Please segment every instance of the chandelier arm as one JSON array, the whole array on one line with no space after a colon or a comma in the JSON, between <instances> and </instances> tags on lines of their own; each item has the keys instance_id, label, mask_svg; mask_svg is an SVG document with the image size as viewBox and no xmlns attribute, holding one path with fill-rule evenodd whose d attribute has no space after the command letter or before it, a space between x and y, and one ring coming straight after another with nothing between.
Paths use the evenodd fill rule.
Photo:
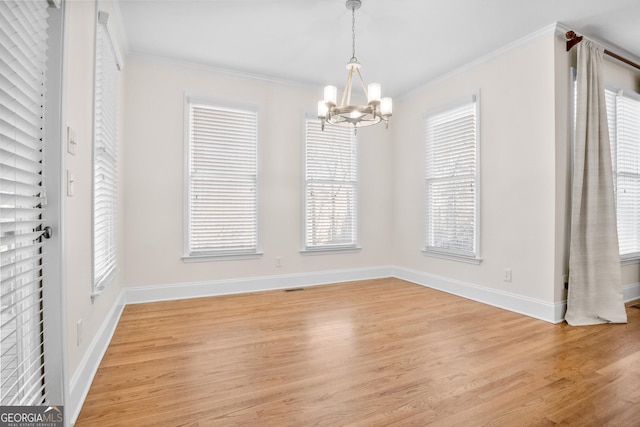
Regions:
<instances>
[{"instance_id":1,"label":"chandelier arm","mask_svg":"<svg viewBox=\"0 0 640 427\"><path fill-rule=\"evenodd\" d=\"M342 102L341 107L343 107L347 105L350 105L351 101L352 86L353 74L353 68L350 68L348 73L347 82L344 89ZM345 101L345 96L346 98L346 104Z\"/></svg>"},{"instance_id":2,"label":"chandelier arm","mask_svg":"<svg viewBox=\"0 0 640 427\"><path fill-rule=\"evenodd\" d=\"M357 71L362 88L364 92L366 98L368 99L368 90L364 82L360 69L357 69Z\"/></svg>"},{"instance_id":3,"label":"chandelier arm","mask_svg":"<svg viewBox=\"0 0 640 427\"><path fill-rule=\"evenodd\" d=\"M347 97L347 105L351 105L351 97L353 89L353 69L351 69L349 75L349 91Z\"/></svg>"}]
</instances>

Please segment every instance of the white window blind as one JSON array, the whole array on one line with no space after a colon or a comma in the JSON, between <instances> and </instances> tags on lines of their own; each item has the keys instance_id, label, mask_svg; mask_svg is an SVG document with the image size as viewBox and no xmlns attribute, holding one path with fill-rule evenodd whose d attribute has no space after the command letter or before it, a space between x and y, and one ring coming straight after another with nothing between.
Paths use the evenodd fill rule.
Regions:
<instances>
[{"instance_id":1,"label":"white window blind","mask_svg":"<svg viewBox=\"0 0 640 427\"><path fill-rule=\"evenodd\" d=\"M257 191L258 168L257 161L257 111L237 108L232 108L189 102L188 181L188 199L187 256L219 256L256 254L258 250L258 214Z\"/></svg>"},{"instance_id":2,"label":"white window blind","mask_svg":"<svg viewBox=\"0 0 640 427\"><path fill-rule=\"evenodd\" d=\"M116 236L117 232L118 188L118 73L119 68L105 20L98 19L96 34L94 118L94 182L93 192L94 204L93 208L94 270L94 294L98 294L107 286L117 267ZM99 18L104 17L103 12L99 12Z\"/></svg>"},{"instance_id":3,"label":"white window blind","mask_svg":"<svg viewBox=\"0 0 640 427\"><path fill-rule=\"evenodd\" d=\"M425 232L426 238L425 251L469 258L478 258L477 224L478 218L478 155L477 96L475 95L466 101L453 107L426 116L425 123L426 157L426 179L425 188L426 216Z\"/></svg>"},{"instance_id":4,"label":"white window blind","mask_svg":"<svg viewBox=\"0 0 640 427\"><path fill-rule=\"evenodd\" d=\"M614 176L617 222L620 255L625 258L640 257L640 97L631 97L622 92L617 92L606 90L605 95L606 100L611 147L613 172Z\"/></svg>"},{"instance_id":5,"label":"white window blind","mask_svg":"<svg viewBox=\"0 0 640 427\"><path fill-rule=\"evenodd\" d=\"M315 119L306 119L305 150L304 217L304 250L348 249L357 247L358 231L358 155L357 138L351 128L328 126L322 132L320 121Z\"/></svg>"},{"instance_id":6,"label":"white window blind","mask_svg":"<svg viewBox=\"0 0 640 427\"><path fill-rule=\"evenodd\" d=\"M42 228L42 209L46 203L43 185L43 155L44 91L46 64L48 1L7 1L0 2L0 234L1 285L0 405L37 405L46 402L43 338L45 331L43 320L43 265L41 240Z\"/></svg>"}]
</instances>

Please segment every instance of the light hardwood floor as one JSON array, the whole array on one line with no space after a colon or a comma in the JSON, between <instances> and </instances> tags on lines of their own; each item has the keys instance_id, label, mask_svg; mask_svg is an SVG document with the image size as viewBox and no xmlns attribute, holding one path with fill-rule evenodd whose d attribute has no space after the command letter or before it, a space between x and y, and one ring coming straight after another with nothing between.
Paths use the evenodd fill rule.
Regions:
<instances>
[{"instance_id":1,"label":"light hardwood floor","mask_svg":"<svg viewBox=\"0 0 640 427\"><path fill-rule=\"evenodd\" d=\"M472 426L481 425L517 426L521 425L640 426L640 309L627 304L629 324L571 327L565 324L555 325L395 279L381 279L308 288L295 292L277 291L126 306L75 426L328 426L359 425L363 426L410 425Z\"/></svg>"}]
</instances>

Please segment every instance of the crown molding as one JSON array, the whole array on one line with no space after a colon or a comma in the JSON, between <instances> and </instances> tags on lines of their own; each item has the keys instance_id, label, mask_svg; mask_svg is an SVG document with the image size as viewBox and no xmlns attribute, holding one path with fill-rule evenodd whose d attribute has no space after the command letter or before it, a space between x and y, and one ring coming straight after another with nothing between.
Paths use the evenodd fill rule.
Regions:
<instances>
[{"instance_id":1,"label":"crown molding","mask_svg":"<svg viewBox=\"0 0 640 427\"><path fill-rule=\"evenodd\" d=\"M546 36L556 34L558 24L554 23L545 27L526 36L516 40L504 46L474 60L464 65L446 73L427 82L396 97L399 100L403 100L427 89L438 85L454 77L467 72L483 64L493 60L509 52L519 48L531 42Z\"/></svg>"},{"instance_id":2,"label":"crown molding","mask_svg":"<svg viewBox=\"0 0 640 427\"><path fill-rule=\"evenodd\" d=\"M210 73L222 76L252 80L276 85L318 91L318 85L314 83L280 78L248 72L219 67L210 64L188 60L172 58L164 56L133 51L129 53L129 58L162 65Z\"/></svg>"}]
</instances>

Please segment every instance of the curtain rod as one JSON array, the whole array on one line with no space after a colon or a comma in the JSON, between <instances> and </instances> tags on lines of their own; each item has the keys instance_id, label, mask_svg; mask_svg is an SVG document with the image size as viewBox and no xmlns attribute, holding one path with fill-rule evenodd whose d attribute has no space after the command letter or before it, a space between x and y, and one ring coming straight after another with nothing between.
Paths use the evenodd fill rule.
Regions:
<instances>
[{"instance_id":1,"label":"curtain rod","mask_svg":"<svg viewBox=\"0 0 640 427\"><path fill-rule=\"evenodd\" d=\"M566 45L566 50L570 51L572 48L583 40L583 36L578 36L574 31L570 30L571 31L566 32L565 36L567 40ZM640 65L615 53L605 49L604 53L618 60L639 70L640 70Z\"/></svg>"}]
</instances>

